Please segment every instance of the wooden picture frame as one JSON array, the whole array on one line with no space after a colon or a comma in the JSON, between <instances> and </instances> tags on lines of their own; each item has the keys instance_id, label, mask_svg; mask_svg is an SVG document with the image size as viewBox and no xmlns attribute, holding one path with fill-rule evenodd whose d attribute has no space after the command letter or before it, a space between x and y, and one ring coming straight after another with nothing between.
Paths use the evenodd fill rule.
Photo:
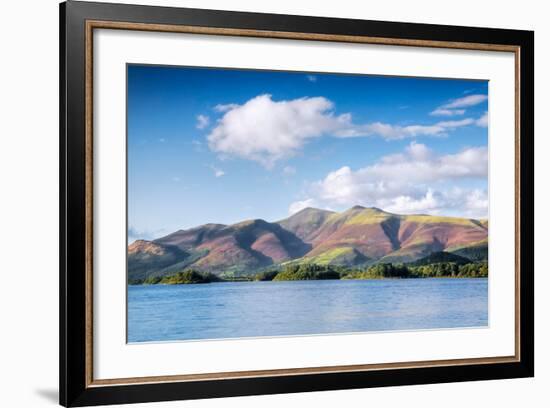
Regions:
<instances>
[{"instance_id":1,"label":"wooden picture frame","mask_svg":"<svg viewBox=\"0 0 550 408\"><path fill-rule=\"evenodd\" d=\"M534 32L526 31L280 15L68 1L60 5L60 302L60 403L65 406L79 406L313 391L525 377L534 376ZM516 221L516 298L516 352L511 356L362 365L350 365L188 375L96 380L93 376L93 272L93 159L92 81L93 31L102 28L128 30L322 41L338 43L355 43L513 52L516 60L516 154L515 161Z\"/></svg>"}]
</instances>

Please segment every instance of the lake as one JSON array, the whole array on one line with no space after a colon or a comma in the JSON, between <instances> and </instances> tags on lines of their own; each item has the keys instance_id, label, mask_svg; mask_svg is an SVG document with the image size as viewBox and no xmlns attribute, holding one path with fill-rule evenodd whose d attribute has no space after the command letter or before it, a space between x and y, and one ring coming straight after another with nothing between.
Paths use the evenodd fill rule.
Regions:
<instances>
[{"instance_id":1,"label":"lake","mask_svg":"<svg viewBox=\"0 0 550 408\"><path fill-rule=\"evenodd\" d=\"M488 280L483 278L471 279L433 278L427 279L337 280L300 281L282 282L234 282L182 285L156 285L128 286L128 341L132 342L230 338L341 333L398 330L415 330L488 326Z\"/></svg>"}]
</instances>

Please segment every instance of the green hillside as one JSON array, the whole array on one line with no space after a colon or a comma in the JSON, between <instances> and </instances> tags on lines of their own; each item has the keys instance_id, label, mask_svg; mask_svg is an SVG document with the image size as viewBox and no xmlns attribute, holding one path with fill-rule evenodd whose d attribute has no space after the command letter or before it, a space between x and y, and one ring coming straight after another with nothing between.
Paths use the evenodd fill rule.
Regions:
<instances>
[{"instance_id":1,"label":"green hillside","mask_svg":"<svg viewBox=\"0 0 550 408\"><path fill-rule=\"evenodd\" d=\"M451 262L455 263L459 265L463 265L471 262L470 259L463 257L453 253L443 252L434 252L427 256L416 261L409 263L410 266L419 266L445 262Z\"/></svg>"},{"instance_id":2,"label":"green hillside","mask_svg":"<svg viewBox=\"0 0 550 408\"><path fill-rule=\"evenodd\" d=\"M488 260L488 242L486 238L485 240L468 245L461 246L456 248L450 248L449 251L454 254L470 259L472 261L479 261Z\"/></svg>"},{"instance_id":3,"label":"green hillside","mask_svg":"<svg viewBox=\"0 0 550 408\"><path fill-rule=\"evenodd\" d=\"M178 264L182 265L186 265L185 261L189 258L189 253L174 246L164 245L154 243L147 241L140 240L131 244L128 249L128 266L127 273L129 283L135 283L140 282L164 269Z\"/></svg>"}]
</instances>

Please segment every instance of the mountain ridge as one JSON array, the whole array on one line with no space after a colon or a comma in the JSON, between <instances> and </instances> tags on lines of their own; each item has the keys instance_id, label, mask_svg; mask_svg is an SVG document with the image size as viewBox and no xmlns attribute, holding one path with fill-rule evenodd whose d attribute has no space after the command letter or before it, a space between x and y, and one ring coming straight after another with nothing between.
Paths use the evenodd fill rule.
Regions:
<instances>
[{"instance_id":1,"label":"mountain ridge","mask_svg":"<svg viewBox=\"0 0 550 408\"><path fill-rule=\"evenodd\" d=\"M188 268L223 276L237 276L251 274L269 267L283 265L287 263L311 263L350 266L383 262L412 262L436 252L457 251L457 256L487 257L488 221L457 217L435 216L422 214L404 215L391 213L375 207L354 206L345 211L338 212L308 207L282 220L271 222L260 219L245 220L231 225L209 223L185 230L179 230L152 241L138 240L128 246L128 280L138 280L151 275L159 276Z\"/></svg>"}]
</instances>

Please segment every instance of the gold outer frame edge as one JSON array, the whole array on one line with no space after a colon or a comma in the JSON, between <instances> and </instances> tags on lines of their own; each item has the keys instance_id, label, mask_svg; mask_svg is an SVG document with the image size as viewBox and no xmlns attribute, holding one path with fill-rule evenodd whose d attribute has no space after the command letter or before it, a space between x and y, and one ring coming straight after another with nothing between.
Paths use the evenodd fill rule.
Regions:
<instances>
[{"instance_id":1,"label":"gold outer frame edge","mask_svg":"<svg viewBox=\"0 0 550 408\"><path fill-rule=\"evenodd\" d=\"M86 228L85 239L86 329L85 384L86 388L105 386L213 380L328 373L435 367L458 365L509 363L521 361L520 350L520 196L520 57L521 47L512 45L439 41L410 39L293 32L174 25L95 20L87 20L85 28L85 80L86 84L85 141L86 162L85 166ZM511 356L456 359L370 364L312 367L265 370L239 371L178 375L105 379L93 379L93 372L93 33L93 29L113 29L137 31L180 33L225 36L286 39L401 46L457 49L502 52L514 52L515 61L515 248L515 354Z\"/></svg>"}]
</instances>

